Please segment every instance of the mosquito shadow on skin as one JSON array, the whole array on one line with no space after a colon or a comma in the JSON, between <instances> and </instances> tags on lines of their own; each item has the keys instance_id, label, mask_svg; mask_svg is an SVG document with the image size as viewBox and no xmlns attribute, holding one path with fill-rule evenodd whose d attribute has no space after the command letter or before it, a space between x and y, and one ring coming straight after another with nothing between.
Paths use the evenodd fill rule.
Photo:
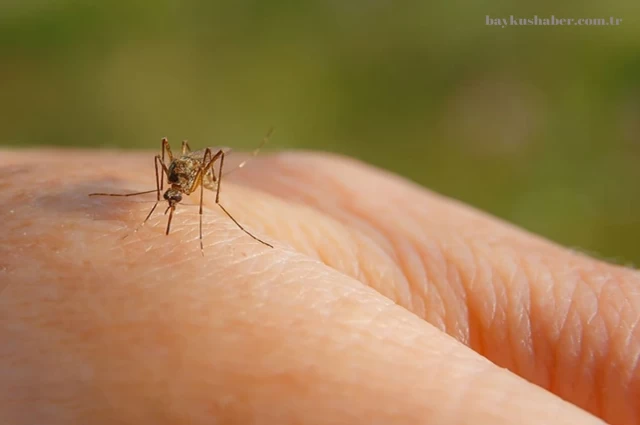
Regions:
<instances>
[{"instance_id":1,"label":"mosquito shadow on skin","mask_svg":"<svg viewBox=\"0 0 640 425\"><path fill-rule=\"evenodd\" d=\"M132 214L142 213L151 209L156 200L156 192L132 197L89 196L90 193L131 193L137 190L131 188L130 180L103 179L93 181L86 181L71 185L65 185L63 189L38 196L34 200L34 206L45 211L56 211L67 216L76 216L95 220L116 221L128 221Z\"/></svg>"}]
</instances>

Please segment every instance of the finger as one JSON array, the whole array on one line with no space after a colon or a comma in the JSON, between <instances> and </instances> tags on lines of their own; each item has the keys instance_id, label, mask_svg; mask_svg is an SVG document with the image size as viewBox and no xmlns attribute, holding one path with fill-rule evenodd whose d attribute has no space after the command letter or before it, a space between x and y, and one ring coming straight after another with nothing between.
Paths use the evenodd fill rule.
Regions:
<instances>
[{"instance_id":1,"label":"finger","mask_svg":"<svg viewBox=\"0 0 640 425\"><path fill-rule=\"evenodd\" d=\"M188 253L186 232L176 232L175 237L152 234L123 244L105 234L105 230L118 227L123 208L117 206L111 220L95 219L97 207L76 195L77 183L91 178L90 158L65 156L64 176L42 177L41 168L14 163L12 171L20 173L23 185L6 192L19 201L12 213L0 210L7 230L0 258L4 258L3 280L9 284L0 302L0 421L14 424L41 423L154 423L254 423L365 424L526 423L600 423L583 411L495 366L370 288L304 255L283 248L269 249L254 243L243 243L231 227L215 230L204 259L199 256L197 245Z\"/></svg>"},{"instance_id":2,"label":"finger","mask_svg":"<svg viewBox=\"0 0 640 425\"><path fill-rule=\"evenodd\" d=\"M568 250L459 203L429 192L397 177L347 159L309 154L283 154L257 161L238 175L244 183L311 208L340 222L352 235L350 243L339 241L352 253L351 257L322 255L322 251L333 250L334 239L325 239L325 232L311 233L317 237L311 249L299 246L308 253L318 252L325 263L366 283L499 364L614 423L632 423L640 418L640 304L640 278L637 272L603 263Z\"/></svg>"}]
</instances>

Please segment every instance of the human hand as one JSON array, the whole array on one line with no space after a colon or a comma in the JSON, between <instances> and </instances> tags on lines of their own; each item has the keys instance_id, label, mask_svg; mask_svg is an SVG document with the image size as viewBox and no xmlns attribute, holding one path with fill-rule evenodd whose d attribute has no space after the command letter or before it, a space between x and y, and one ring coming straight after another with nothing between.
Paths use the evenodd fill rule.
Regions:
<instances>
[{"instance_id":1,"label":"human hand","mask_svg":"<svg viewBox=\"0 0 640 425\"><path fill-rule=\"evenodd\" d=\"M311 153L281 154L258 159L223 181L221 202L248 230L274 244L273 250L244 235L214 204L212 193L205 193L205 258L199 254L197 207L179 205L170 235L164 236L165 217L157 213L138 233L132 233L151 207L154 194L136 199L86 197L89 192L122 192L154 188L151 154L50 151L0 152L0 180L4 201L0 216L3 227L0 256L0 424L280 424L465 424L573 424L600 423L576 405L614 424L640 424L640 274L574 253L384 172L347 159Z\"/></svg>"}]
</instances>

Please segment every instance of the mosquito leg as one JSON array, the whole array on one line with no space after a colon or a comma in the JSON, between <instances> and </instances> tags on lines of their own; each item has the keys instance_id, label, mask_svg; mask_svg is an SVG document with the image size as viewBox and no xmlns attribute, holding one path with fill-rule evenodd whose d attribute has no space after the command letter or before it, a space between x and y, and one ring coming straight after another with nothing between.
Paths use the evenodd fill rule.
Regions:
<instances>
[{"instance_id":1,"label":"mosquito leg","mask_svg":"<svg viewBox=\"0 0 640 425\"><path fill-rule=\"evenodd\" d=\"M162 139L162 159L164 163L165 157L165 152L170 162L173 161L173 157L170 145L167 138L166 137Z\"/></svg>"},{"instance_id":2,"label":"mosquito leg","mask_svg":"<svg viewBox=\"0 0 640 425\"><path fill-rule=\"evenodd\" d=\"M162 172L163 173L168 177L169 175L169 171L167 166L164 161L164 159L157 155L155 158L156 158L156 168L158 164L159 164L162 170L159 174L159 191L163 191L163 185L164 181Z\"/></svg>"},{"instance_id":3,"label":"mosquito leg","mask_svg":"<svg viewBox=\"0 0 640 425\"><path fill-rule=\"evenodd\" d=\"M222 168L224 160L224 151L220 150L213 156L210 148L207 148L203 157L203 162L202 169L204 174L211 172L211 176L213 181L218 183L216 187L216 203L218 203L220 187L219 186L219 179L222 175ZM216 179L214 167L215 162L219 157L221 160L221 164L219 170L219 177Z\"/></svg>"},{"instance_id":4,"label":"mosquito leg","mask_svg":"<svg viewBox=\"0 0 640 425\"><path fill-rule=\"evenodd\" d=\"M269 247L273 248L272 245L260 239L251 233L242 226L224 207L219 201L221 184L222 172L224 163L225 153L221 150L215 155L220 157L220 163L218 179L218 183L216 189L216 198L215 202L234 223L245 233L255 240ZM213 160L210 165L213 166Z\"/></svg>"},{"instance_id":5,"label":"mosquito leg","mask_svg":"<svg viewBox=\"0 0 640 425\"><path fill-rule=\"evenodd\" d=\"M156 155L154 158L155 173L157 194L157 199L158 203L160 201L161 189L162 173L159 173L158 162L159 162L159 160L162 165L162 161L159 156Z\"/></svg>"},{"instance_id":6,"label":"mosquito leg","mask_svg":"<svg viewBox=\"0 0 640 425\"><path fill-rule=\"evenodd\" d=\"M145 224L152 215L161 199L161 191L162 173L159 169L159 164L163 171L166 167L160 157L157 154L154 160L156 181L156 187L157 199L154 205L143 222L136 228L135 232Z\"/></svg>"},{"instance_id":7,"label":"mosquito leg","mask_svg":"<svg viewBox=\"0 0 640 425\"><path fill-rule=\"evenodd\" d=\"M141 226L142 228L152 215L155 210L156 209L159 202L160 201L156 201L156 202L144 220L135 230L134 228L134 233L138 231L141 228Z\"/></svg>"},{"instance_id":8,"label":"mosquito leg","mask_svg":"<svg viewBox=\"0 0 640 425\"><path fill-rule=\"evenodd\" d=\"M139 192L125 194L105 193L92 193L87 196L100 196L121 197L126 197L135 196L157 192L157 188L152 190Z\"/></svg>"},{"instance_id":9,"label":"mosquito leg","mask_svg":"<svg viewBox=\"0 0 640 425\"><path fill-rule=\"evenodd\" d=\"M157 199L154 205L148 214L143 222L136 228L134 232L137 232L139 228L141 228L149 219L156 208L161 199L161 192L162 172L159 172L159 164L161 164L164 168L164 164L160 156L156 155L154 159L155 170L156 184L156 189Z\"/></svg>"},{"instance_id":10,"label":"mosquito leg","mask_svg":"<svg viewBox=\"0 0 640 425\"><path fill-rule=\"evenodd\" d=\"M163 171L168 175L168 170L166 166L159 156L156 156L154 160L156 169L156 184L157 188L152 190L130 193L125 194L109 193L91 193L87 196L99 196L122 197L128 197L142 195L151 193L156 192L158 202L160 199L160 192L162 189L162 176L158 168L158 162L161 166ZM159 186L158 181L161 181Z\"/></svg>"},{"instance_id":11,"label":"mosquito leg","mask_svg":"<svg viewBox=\"0 0 640 425\"><path fill-rule=\"evenodd\" d=\"M167 226L165 234L168 235L169 235L172 219L175 208L175 206L170 206L166 209L169 211L169 216L167 224ZM165 211L165 215L166 213L168 211Z\"/></svg>"},{"instance_id":12,"label":"mosquito leg","mask_svg":"<svg viewBox=\"0 0 640 425\"><path fill-rule=\"evenodd\" d=\"M173 156L170 145L166 137L162 139L162 151L161 162L163 169L167 176L169 175L168 170L165 164L165 153L169 160L169 163L173 162ZM160 184L160 191L162 191L164 187L164 179L161 179Z\"/></svg>"},{"instance_id":13,"label":"mosquito leg","mask_svg":"<svg viewBox=\"0 0 640 425\"><path fill-rule=\"evenodd\" d=\"M212 167L215 160L219 155L217 152L212 158L212 153L210 149L207 148L203 157L202 164L195 181L193 186L189 189L193 192L199 183L200 187L199 217L199 235L201 252L204 257L203 236L202 227L203 211L203 206L204 188L203 179L205 175ZM215 174L214 176L214 182L215 180Z\"/></svg>"},{"instance_id":14,"label":"mosquito leg","mask_svg":"<svg viewBox=\"0 0 640 425\"><path fill-rule=\"evenodd\" d=\"M216 204L219 204L219 200L221 184L222 173L224 162L225 156L223 151L219 151L220 155L220 162L218 180L216 188L216 198L215 200Z\"/></svg>"},{"instance_id":15,"label":"mosquito leg","mask_svg":"<svg viewBox=\"0 0 640 425\"><path fill-rule=\"evenodd\" d=\"M146 223L152 215L153 213L156 209L158 205L159 201L155 201L154 205L145 218L143 222L136 227L133 232L134 233L138 232ZM129 235L130 234L126 234L122 239L126 239Z\"/></svg>"},{"instance_id":16,"label":"mosquito leg","mask_svg":"<svg viewBox=\"0 0 640 425\"><path fill-rule=\"evenodd\" d=\"M262 240L251 233L247 230L226 210L222 204L218 203L218 205L225 213L242 231L255 240L269 247L274 248L273 245L270 244Z\"/></svg>"},{"instance_id":17,"label":"mosquito leg","mask_svg":"<svg viewBox=\"0 0 640 425\"><path fill-rule=\"evenodd\" d=\"M185 155L191 152L191 149L187 140L183 140L185 141L182 141L182 155Z\"/></svg>"},{"instance_id":18,"label":"mosquito leg","mask_svg":"<svg viewBox=\"0 0 640 425\"><path fill-rule=\"evenodd\" d=\"M202 184L203 173L202 168L199 174L200 184L200 191L199 214L199 235L201 252L204 257L203 236L203 232L202 230L203 226L202 222L203 216L203 198L204 184Z\"/></svg>"},{"instance_id":19,"label":"mosquito leg","mask_svg":"<svg viewBox=\"0 0 640 425\"><path fill-rule=\"evenodd\" d=\"M138 232L140 228L142 228L150 218L161 200L160 193L161 193L160 188L160 183L162 180L162 173L159 169L159 166L162 166L164 170L164 164L161 159L159 155L156 155L155 160L154 158L156 181L156 189L155 191L157 195L157 199L150 211L141 224L140 224L134 229L134 233ZM129 236L127 235L123 239Z\"/></svg>"},{"instance_id":20,"label":"mosquito leg","mask_svg":"<svg viewBox=\"0 0 640 425\"><path fill-rule=\"evenodd\" d=\"M167 167L164 162L163 158L156 154L154 161L155 167L157 200L155 204L150 212L142 223L135 231L137 232L139 228L143 226L149 219L156 208L158 204L161 200L161 192L163 188L164 174L168 175L168 171Z\"/></svg>"}]
</instances>

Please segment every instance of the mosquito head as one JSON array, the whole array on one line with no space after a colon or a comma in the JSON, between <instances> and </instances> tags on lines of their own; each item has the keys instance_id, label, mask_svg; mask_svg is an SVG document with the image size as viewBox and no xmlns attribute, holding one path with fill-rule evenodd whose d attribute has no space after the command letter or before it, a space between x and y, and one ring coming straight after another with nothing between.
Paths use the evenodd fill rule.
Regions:
<instances>
[{"instance_id":1,"label":"mosquito head","mask_svg":"<svg viewBox=\"0 0 640 425\"><path fill-rule=\"evenodd\" d=\"M182 195L178 190L171 188L164 193L164 198L169 204L171 208L182 201Z\"/></svg>"}]
</instances>

